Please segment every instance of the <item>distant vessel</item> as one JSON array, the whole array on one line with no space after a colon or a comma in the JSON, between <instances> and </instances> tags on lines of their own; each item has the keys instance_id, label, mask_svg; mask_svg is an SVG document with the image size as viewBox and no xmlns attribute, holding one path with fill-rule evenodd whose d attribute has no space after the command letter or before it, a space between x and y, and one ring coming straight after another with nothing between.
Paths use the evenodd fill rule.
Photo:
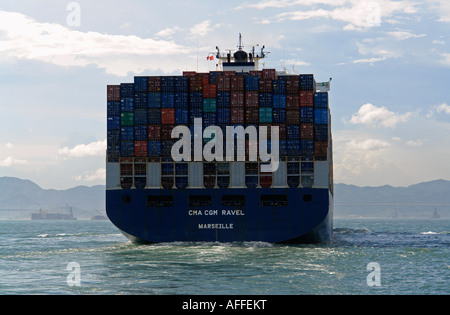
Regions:
<instances>
[{"instance_id":1,"label":"distant vessel","mask_svg":"<svg viewBox=\"0 0 450 315\"><path fill-rule=\"evenodd\" d=\"M436 208L435 208L432 218L437 219L441 218L440 217L440 215L438 213Z\"/></svg>"},{"instance_id":2,"label":"distant vessel","mask_svg":"<svg viewBox=\"0 0 450 315\"><path fill-rule=\"evenodd\" d=\"M91 217L91 220L108 220L108 218L104 215L100 213L100 212L96 210L96 211L98 214L99 215L95 215Z\"/></svg>"},{"instance_id":3,"label":"distant vessel","mask_svg":"<svg viewBox=\"0 0 450 315\"><path fill-rule=\"evenodd\" d=\"M73 216L73 212L71 206L69 209L69 214L67 214L59 212L49 212L51 213L46 212L41 209L37 212L32 214L31 219L32 220L77 220L77 218Z\"/></svg>"}]
</instances>

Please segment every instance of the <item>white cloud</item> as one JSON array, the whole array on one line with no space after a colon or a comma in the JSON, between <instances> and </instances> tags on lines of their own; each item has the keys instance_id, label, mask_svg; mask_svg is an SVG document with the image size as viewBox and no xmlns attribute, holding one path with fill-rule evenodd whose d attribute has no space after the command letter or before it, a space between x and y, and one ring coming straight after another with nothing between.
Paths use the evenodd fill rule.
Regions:
<instances>
[{"instance_id":1,"label":"white cloud","mask_svg":"<svg viewBox=\"0 0 450 315\"><path fill-rule=\"evenodd\" d=\"M387 32L388 35L398 40L406 40L412 38L420 38L428 36L425 34L421 34L417 35L407 31L393 31L391 32Z\"/></svg>"},{"instance_id":2,"label":"white cloud","mask_svg":"<svg viewBox=\"0 0 450 315\"><path fill-rule=\"evenodd\" d=\"M413 113L409 112L405 114L398 114L390 111L385 107L378 107L372 104L368 103L361 106L361 107L356 114L353 115L349 123L356 124L360 124L372 126L376 126L379 125L385 127L390 127L392 128L399 123L408 121L413 115Z\"/></svg>"},{"instance_id":3,"label":"white cloud","mask_svg":"<svg viewBox=\"0 0 450 315\"><path fill-rule=\"evenodd\" d=\"M371 58L368 58L355 60L352 62L356 64L361 63L365 63L374 64L372 63L383 61L387 59L387 57L375 57Z\"/></svg>"},{"instance_id":4,"label":"white cloud","mask_svg":"<svg viewBox=\"0 0 450 315\"><path fill-rule=\"evenodd\" d=\"M406 144L407 146L414 147L420 147L427 141L425 140L419 139L415 141L411 140L407 141Z\"/></svg>"},{"instance_id":5,"label":"white cloud","mask_svg":"<svg viewBox=\"0 0 450 315\"><path fill-rule=\"evenodd\" d=\"M10 167L14 165L20 165L27 164L27 160L15 159L14 158L10 156L2 160L0 160L0 167Z\"/></svg>"},{"instance_id":6,"label":"white cloud","mask_svg":"<svg viewBox=\"0 0 450 315\"><path fill-rule=\"evenodd\" d=\"M12 148L14 145L13 144L8 142L8 143L5 144L5 147L8 149Z\"/></svg>"},{"instance_id":7,"label":"white cloud","mask_svg":"<svg viewBox=\"0 0 450 315\"><path fill-rule=\"evenodd\" d=\"M364 151L375 151L390 147L391 145L390 143L383 140L377 139L354 139L352 140L346 144L346 148L349 150Z\"/></svg>"},{"instance_id":8,"label":"white cloud","mask_svg":"<svg viewBox=\"0 0 450 315\"><path fill-rule=\"evenodd\" d=\"M104 141L100 141L94 142L87 144L81 144L76 146L72 148L65 147L58 150L58 155L64 157L73 158L77 158L91 156L100 156L105 155L106 147L106 138Z\"/></svg>"},{"instance_id":9,"label":"white cloud","mask_svg":"<svg viewBox=\"0 0 450 315\"><path fill-rule=\"evenodd\" d=\"M371 27L379 26L383 21L390 24L398 22L392 17L399 13L408 14L414 14L418 11L416 7L417 2L406 0L401 1L383 0L374 1L370 0L307 0L303 1L297 0L284 0L280 1L269 0L261 2L251 3L246 2L235 9L257 9L286 8L294 6L312 7L315 9L309 10L295 10L291 9L287 12L281 13L263 21L267 24L271 22L282 22L286 20L290 20L297 21L318 18L335 20L347 23L344 30L364 30Z\"/></svg>"},{"instance_id":10,"label":"white cloud","mask_svg":"<svg viewBox=\"0 0 450 315\"><path fill-rule=\"evenodd\" d=\"M61 25L52 23L41 23L28 16L13 12L0 11L0 33L4 33L0 45L0 54L5 58L36 60L50 63L60 66L79 66L83 67L92 64L103 69L109 74L124 76L129 72L140 73L147 69L163 69L170 72L179 68L173 61L173 56L189 49L171 41L149 38L145 39L135 36L111 35L94 32L82 32L70 29Z\"/></svg>"},{"instance_id":11,"label":"white cloud","mask_svg":"<svg viewBox=\"0 0 450 315\"><path fill-rule=\"evenodd\" d=\"M436 111L439 113L444 112L445 114L449 114L450 116L450 106L446 103L444 103L436 107Z\"/></svg>"},{"instance_id":12,"label":"white cloud","mask_svg":"<svg viewBox=\"0 0 450 315\"><path fill-rule=\"evenodd\" d=\"M214 29L221 26L219 25L221 24L214 25L216 26L211 26L211 20L206 20L202 22L193 26L190 30L190 35L193 36L201 36L201 37L206 35Z\"/></svg>"},{"instance_id":13,"label":"white cloud","mask_svg":"<svg viewBox=\"0 0 450 315\"><path fill-rule=\"evenodd\" d=\"M106 169L104 168L99 168L101 169L97 169L94 173L81 176L76 176L72 178L76 180L77 181L86 181L105 180L106 178Z\"/></svg>"}]
</instances>

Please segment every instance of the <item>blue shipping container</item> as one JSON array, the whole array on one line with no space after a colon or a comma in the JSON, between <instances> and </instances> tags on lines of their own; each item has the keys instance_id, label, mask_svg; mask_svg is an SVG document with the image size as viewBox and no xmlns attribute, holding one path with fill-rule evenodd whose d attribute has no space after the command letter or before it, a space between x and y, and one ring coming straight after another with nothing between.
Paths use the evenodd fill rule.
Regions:
<instances>
[{"instance_id":1,"label":"blue shipping container","mask_svg":"<svg viewBox=\"0 0 450 315\"><path fill-rule=\"evenodd\" d=\"M175 92L174 97L175 108L181 108L188 107L189 105L189 94L186 92Z\"/></svg>"},{"instance_id":2,"label":"blue shipping container","mask_svg":"<svg viewBox=\"0 0 450 315\"><path fill-rule=\"evenodd\" d=\"M130 157L134 156L134 141L121 141L121 156L124 157Z\"/></svg>"},{"instance_id":3,"label":"blue shipping container","mask_svg":"<svg viewBox=\"0 0 450 315\"><path fill-rule=\"evenodd\" d=\"M134 132L134 140L137 141L146 141L148 138L148 125L146 124L144 125L135 125Z\"/></svg>"},{"instance_id":4,"label":"blue shipping container","mask_svg":"<svg viewBox=\"0 0 450 315\"><path fill-rule=\"evenodd\" d=\"M225 92L219 91L221 92L217 92L217 107L230 107L231 101L231 93L229 92Z\"/></svg>"},{"instance_id":5,"label":"blue shipping container","mask_svg":"<svg viewBox=\"0 0 450 315\"><path fill-rule=\"evenodd\" d=\"M315 124L315 134L314 139L317 141L328 141L328 125L326 124Z\"/></svg>"},{"instance_id":6,"label":"blue shipping container","mask_svg":"<svg viewBox=\"0 0 450 315\"><path fill-rule=\"evenodd\" d=\"M273 94L273 108L286 108L286 95L284 94Z\"/></svg>"},{"instance_id":7,"label":"blue shipping container","mask_svg":"<svg viewBox=\"0 0 450 315\"><path fill-rule=\"evenodd\" d=\"M149 141L148 144L148 155L151 157L160 157L161 155L161 142L159 141Z\"/></svg>"},{"instance_id":8,"label":"blue shipping container","mask_svg":"<svg viewBox=\"0 0 450 315\"><path fill-rule=\"evenodd\" d=\"M217 115L214 111L214 113L208 112L203 112L203 119L202 124L203 122L203 128L205 128L209 126L216 125L217 121Z\"/></svg>"},{"instance_id":9,"label":"blue shipping container","mask_svg":"<svg viewBox=\"0 0 450 315\"><path fill-rule=\"evenodd\" d=\"M308 90L315 91L316 89L315 83L314 76L313 74L301 74L300 77L300 90Z\"/></svg>"},{"instance_id":10,"label":"blue shipping container","mask_svg":"<svg viewBox=\"0 0 450 315\"><path fill-rule=\"evenodd\" d=\"M175 106L175 93L173 92L165 92L161 93L161 107L164 108L174 108Z\"/></svg>"},{"instance_id":11,"label":"blue shipping container","mask_svg":"<svg viewBox=\"0 0 450 315\"><path fill-rule=\"evenodd\" d=\"M273 94L271 93L259 93L259 106L262 107L272 107L273 105Z\"/></svg>"},{"instance_id":12,"label":"blue shipping container","mask_svg":"<svg viewBox=\"0 0 450 315\"><path fill-rule=\"evenodd\" d=\"M132 83L122 83L120 86L121 94L121 98L133 98L134 96L134 84Z\"/></svg>"},{"instance_id":13,"label":"blue shipping container","mask_svg":"<svg viewBox=\"0 0 450 315\"><path fill-rule=\"evenodd\" d=\"M203 92L193 92L189 93L189 105L192 107L203 107Z\"/></svg>"},{"instance_id":14,"label":"blue shipping container","mask_svg":"<svg viewBox=\"0 0 450 315\"><path fill-rule=\"evenodd\" d=\"M151 108L160 108L161 106L161 93L157 92L151 92L153 93L148 93L148 107Z\"/></svg>"},{"instance_id":15,"label":"blue shipping container","mask_svg":"<svg viewBox=\"0 0 450 315\"><path fill-rule=\"evenodd\" d=\"M314 94L314 106L317 108L328 108L329 103L328 98L328 92L318 92Z\"/></svg>"},{"instance_id":16,"label":"blue shipping container","mask_svg":"<svg viewBox=\"0 0 450 315\"><path fill-rule=\"evenodd\" d=\"M286 92L286 82L284 78L282 77L278 78L280 79L274 80L273 81L273 85L272 92L275 94L285 94Z\"/></svg>"},{"instance_id":17,"label":"blue shipping container","mask_svg":"<svg viewBox=\"0 0 450 315\"><path fill-rule=\"evenodd\" d=\"M121 140L124 141L134 141L134 127L121 127L121 131L120 136L121 134Z\"/></svg>"},{"instance_id":18,"label":"blue shipping container","mask_svg":"<svg viewBox=\"0 0 450 315\"><path fill-rule=\"evenodd\" d=\"M185 76L178 76L174 77L174 90L177 92L188 92L189 90L189 77Z\"/></svg>"},{"instance_id":19,"label":"blue shipping container","mask_svg":"<svg viewBox=\"0 0 450 315\"><path fill-rule=\"evenodd\" d=\"M194 119L197 118L203 118L203 107L191 107L189 110L189 119L191 124L194 124Z\"/></svg>"},{"instance_id":20,"label":"blue shipping container","mask_svg":"<svg viewBox=\"0 0 450 315\"><path fill-rule=\"evenodd\" d=\"M175 90L175 77L173 76L162 76L161 79L161 91L164 92L174 92Z\"/></svg>"},{"instance_id":21,"label":"blue shipping container","mask_svg":"<svg viewBox=\"0 0 450 315\"><path fill-rule=\"evenodd\" d=\"M189 122L189 110L186 106L185 108L175 108L175 123L178 124L188 124Z\"/></svg>"},{"instance_id":22,"label":"blue shipping container","mask_svg":"<svg viewBox=\"0 0 450 315\"><path fill-rule=\"evenodd\" d=\"M301 154L303 156L313 156L314 154L314 140L300 140L300 144Z\"/></svg>"},{"instance_id":23,"label":"blue shipping container","mask_svg":"<svg viewBox=\"0 0 450 315\"><path fill-rule=\"evenodd\" d=\"M299 140L300 138L300 126L298 125L288 125L286 126L287 134L287 139L290 140Z\"/></svg>"},{"instance_id":24,"label":"blue shipping container","mask_svg":"<svg viewBox=\"0 0 450 315\"><path fill-rule=\"evenodd\" d=\"M157 108L151 108L149 109L148 110L148 123L151 124L161 124L161 109Z\"/></svg>"},{"instance_id":25,"label":"blue shipping container","mask_svg":"<svg viewBox=\"0 0 450 315\"><path fill-rule=\"evenodd\" d=\"M121 108L121 101L108 101L107 104L107 116L120 116Z\"/></svg>"},{"instance_id":26,"label":"blue shipping container","mask_svg":"<svg viewBox=\"0 0 450 315\"><path fill-rule=\"evenodd\" d=\"M314 122L314 108L312 107L300 107L300 122L303 123L310 123Z\"/></svg>"},{"instance_id":27,"label":"blue shipping container","mask_svg":"<svg viewBox=\"0 0 450 315\"><path fill-rule=\"evenodd\" d=\"M119 116L108 116L107 119L107 129L110 130L120 130L121 122L121 117Z\"/></svg>"},{"instance_id":28,"label":"blue shipping container","mask_svg":"<svg viewBox=\"0 0 450 315\"><path fill-rule=\"evenodd\" d=\"M282 108L274 108L273 111L273 122L276 123L285 123L286 121L286 109Z\"/></svg>"},{"instance_id":29,"label":"blue shipping container","mask_svg":"<svg viewBox=\"0 0 450 315\"><path fill-rule=\"evenodd\" d=\"M134 98L132 97L130 98L121 98L121 112L130 112L134 111Z\"/></svg>"},{"instance_id":30,"label":"blue shipping container","mask_svg":"<svg viewBox=\"0 0 450 315\"><path fill-rule=\"evenodd\" d=\"M300 154L300 140L292 140L288 139L287 142L287 155L290 156L299 156Z\"/></svg>"},{"instance_id":31,"label":"blue shipping container","mask_svg":"<svg viewBox=\"0 0 450 315\"><path fill-rule=\"evenodd\" d=\"M231 116L230 118L231 113L231 109L228 107L229 108L223 107L224 108L218 107L217 110L217 123L220 124L229 124L230 122Z\"/></svg>"},{"instance_id":32,"label":"blue shipping container","mask_svg":"<svg viewBox=\"0 0 450 315\"><path fill-rule=\"evenodd\" d=\"M245 90L248 91L258 91L259 89L259 76L253 75L247 75L245 78Z\"/></svg>"},{"instance_id":33,"label":"blue shipping container","mask_svg":"<svg viewBox=\"0 0 450 315\"><path fill-rule=\"evenodd\" d=\"M315 111L314 116L314 120L315 124L328 124L328 109L322 108L317 109L317 108L313 111Z\"/></svg>"},{"instance_id":34,"label":"blue shipping container","mask_svg":"<svg viewBox=\"0 0 450 315\"><path fill-rule=\"evenodd\" d=\"M134 108L137 109L144 109L148 107L148 99L147 97L148 93L146 92L135 92L134 97Z\"/></svg>"},{"instance_id":35,"label":"blue shipping container","mask_svg":"<svg viewBox=\"0 0 450 315\"><path fill-rule=\"evenodd\" d=\"M148 77L144 76L135 76L134 79L134 91L146 92L147 91L148 81Z\"/></svg>"},{"instance_id":36,"label":"blue shipping container","mask_svg":"<svg viewBox=\"0 0 450 315\"><path fill-rule=\"evenodd\" d=\"M134 120L135 124L147 124L148 122L148 113L147 109L136 109L134 113Z\"/></svg>"}]
</instances>

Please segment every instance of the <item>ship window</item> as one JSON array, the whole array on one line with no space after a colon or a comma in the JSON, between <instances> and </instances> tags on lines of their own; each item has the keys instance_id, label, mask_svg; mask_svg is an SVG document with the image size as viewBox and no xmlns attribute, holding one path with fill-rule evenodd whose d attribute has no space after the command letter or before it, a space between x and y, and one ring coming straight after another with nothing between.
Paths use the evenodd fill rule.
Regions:
<instances>
[{"instance_id":1,"label":"ship window","mask_svg":"<svg viewBox=\"0 0 450 315\"><path fill-rule=\"evenodd\" d=\"M171 196L147 196L147 207L171 207L173 204L173 197Z\"/></svg>"},{"instance_id":2,"label":"ship window","mask_svg":"<svg viewBox=\"0 0 450 315\"><path fill-rule=\"evenodd\" d=\"M236 206L238 207L245 206L246 201L245 196L241 195L224 195L222 198L222 205L225 206Z\"/></svg>"},{"instance_id":3,"label":"ship window","mask_svg":"<svg viewBox=\"0 0 450 315\"><path fill-rule=\"evenodd\" d=\"M261 197L261 203L263 206L278 207L286 207L288 204L288 199L286 195L264 195L262 196Z\"/></svg>"},{"instance_id":4,"label":"ship window","mask_svg":"<svg viewBox=\"0 0 450 315\"><path fill-rule=\"evenodd\" d=\"M131 196L129 195L124 195L122 198L123 202L126 203L130 203L131 201Z\"/></svg>"},{"instance_id":5,"label":"ship window","mask_svg":"<svg viewBox=\"0 0 450 315\"><path fill-rule=\"evenodd\" d=\"M303 201L306 202L311 202L312 200L312 195L308 194L304 194L303 197Z\"/></svg>"},{"instance_id":6,"label":"ship window","mask_svg":"<svg viewBox=\"0 0 450 315\"><path fill-rule=\"evenodd\" d=\"M205 195L199 195L197 196L189 196L189 207L206 206L210 206L212 205L212 201L211 196Z\"/></svg>"}]
</instances>

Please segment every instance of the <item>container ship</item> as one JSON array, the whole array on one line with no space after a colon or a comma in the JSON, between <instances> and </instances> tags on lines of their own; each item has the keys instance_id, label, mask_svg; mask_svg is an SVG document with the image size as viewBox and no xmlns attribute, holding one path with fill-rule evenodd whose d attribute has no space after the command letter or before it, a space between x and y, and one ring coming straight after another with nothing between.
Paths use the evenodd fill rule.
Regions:
<instances>
[{"instance_id":1,"label":"container ship","mask_svg":"<svg viewBox=\"0 0 450 315\"><path fill-rule=\"evenodd\" d=\"M256 241L275 243L319 243L329 241L332 236L333 214L333 178L331 116L329 106L330 82L317 83L312 74L291 74L273 69L258 70L260 60L266 57L265 47L256 53L254 46L251 53L244 51L241 41L235 52L222 53L219 49L207 59L217 59L217 70L206 73L187 71L177 76L135 76L134 82L107 86L107 114L106 211L111 222L131 241L139 243L181 242L233 242Z\"/></svg>"}]
</instances>

